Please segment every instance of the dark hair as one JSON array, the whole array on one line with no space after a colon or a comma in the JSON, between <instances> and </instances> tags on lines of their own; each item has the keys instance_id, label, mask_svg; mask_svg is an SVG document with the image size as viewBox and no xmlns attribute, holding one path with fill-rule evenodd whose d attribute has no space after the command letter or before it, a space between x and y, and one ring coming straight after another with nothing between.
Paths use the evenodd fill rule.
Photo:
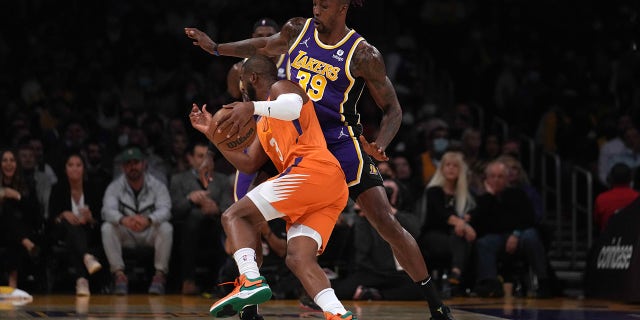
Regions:
<instances>
[{"instance_id":1,"label":"dark hair","mask_svg":"<svg viewBox=\"0 0 640 320\"><path fill-rule=\"evenodd\" d=\"M266 17L264 17L259 19L254 23L252 31L255 32L258 27L262 26L273 27L276 32L279 31L279 26L273 19Z\"/></svg>"},{"instance_id":2,"label":"dark hair","mask_svg":"<svg viewBox=\"0 0 640 320\"><path fill-rule=\"evenodd\" d=\"M356 7L362 7L364 4L364 0L342 0L343 3L348 4L351 6Z\"/></svg>"},{"instance_id":3,"label":"dark hair","mask_svg":"<svg viewBox=\"0 0 640 320\"><path fill-rule=\"evenodd\" d=\"M243 72L250 73L254 72L257 74L262 75L274 80L277 80L277 75L278 73L276 65L268 57L261 55L254 55L244 62L243 67Z\"/></svg>"},{"instance_id":4,"label":"dark hair","mask_svg":"<svg viewBox=\"0 0 640 320\"><path fill-rule=\"evenodd\" d=\"M631 168L627 165L623 163L616 163L610 170L608 178L608 182L612 185L622 185L629 184L632 179L632 172Z\"/></svg>"},{"instance_id":5,"label":"dark hair","mask_svg":"<svg viewBox=\"0 0 640 320\"><path fill-rule=\"evenodd\" d=\"M209 148L209 142L205 140L201 139L195 139L195 140L189 143L189 145L185 151L185 154L193 155L195 151L196 146L202 146L207 148L208 150Z\"/></svg>"}]
</instances>

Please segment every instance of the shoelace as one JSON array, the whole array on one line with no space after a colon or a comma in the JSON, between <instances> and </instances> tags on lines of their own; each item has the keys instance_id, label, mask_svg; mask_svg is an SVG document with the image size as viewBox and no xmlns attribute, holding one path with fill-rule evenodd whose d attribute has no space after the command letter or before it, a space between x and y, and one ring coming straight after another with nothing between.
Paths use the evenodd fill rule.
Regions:
<instances>
[{"instance_id":1,"label":"shoelace","mask_svg":"<svg viewBox=\"0 0 640 320\"><path fill-rule=\"evenodd\" d=\"M239 277L237 278L232 282L224 282L217 285L217 286L230 285L239 286L241 283L239 279Z\"/></svg>"}]
</instances>

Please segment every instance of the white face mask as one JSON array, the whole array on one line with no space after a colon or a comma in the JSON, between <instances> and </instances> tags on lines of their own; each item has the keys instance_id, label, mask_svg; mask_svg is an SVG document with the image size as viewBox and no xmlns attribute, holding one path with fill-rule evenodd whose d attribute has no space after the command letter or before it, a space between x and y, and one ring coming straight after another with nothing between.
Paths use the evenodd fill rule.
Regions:
<instances>
[{"instance_id":1,"label":"white face mask","mask_svg":"<svg viewBox=\"0 0 640 320\"><path fill-rule=\"evenodd\" d=\"M433 140L433 148L436 153L440 153L444 152L447 148L449 144L449 143L448 139L442 138L437 138Z\"/></svg>"}]
</instances>

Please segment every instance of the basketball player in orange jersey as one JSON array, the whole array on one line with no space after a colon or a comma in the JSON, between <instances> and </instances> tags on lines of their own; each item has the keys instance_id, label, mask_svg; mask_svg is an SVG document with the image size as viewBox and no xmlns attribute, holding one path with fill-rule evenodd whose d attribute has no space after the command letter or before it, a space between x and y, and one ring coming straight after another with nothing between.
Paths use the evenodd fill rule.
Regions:
<instances>
[{"instance_id":1,"label":"basketball player in orange jersey","mask_svg":"<svg viewBox=\"0 0 640 320\"><path fill-rule=\"evenodd\" d=\"M236 170L233 193L234 201L241 199L250 189L264 181L275 174L277 170L269 160L265 165L256 172L249 174ZM246 57L232 66L227 75L227 92L234 100L251 101L241 90L240 75L242 64L246 61ZM276 34L279 30L279 25L272 19L265 17L259 19L253 24L252 38L263 37L268 37ZM265 319L258 313L257 305L250 305L238 313L241 320L261 320ZM286 79L286 65L287 55L283 54L272 59L278 69L278 80ZM262 266L262 242L258 241L256 245L258 265ZM271 240L280 242L281 241L277 236ZM208 170L206 167L202 170ZM207 164L212 162L206 161Z\"/></svg>"},{"instance_id":2,"label":"basketball player in orange jersey","mask_svg":"<svg viewBox=\"0 0 640 320\"><path fill-rule=\"evenodd\" d=\"M298 278L307 292L322 309L326 319L356 319L352 313L346 310L330 287L330 282L317 262L317 257L325 248L333 228L348 199L348 190L343 172L338 161L326 147L326 143L314 109L313 103L299 86L288 80L277 80L277 71L273 62L264 56L254 56L243 64L241 75L243 89L250 99L261 101L237 102L226 107L247 109L245 121L255 114L261 116L256 125L257 137L245 152L219 151L241 172L255 172L269 159L273 162L280 174L255 187L222 214L222 223L232 248L240 275L236 281L236 288L228 295L211 305L210 312L215 317L231 316L247 305L259 304L270 299L271 292L264 278L260 276L254 249L257 238L255 227L264 221L282 217L287 223L287 245L286 264ZM193 127L206 135L211 140L216 126L205 106L201 109L194 104L190 116Z\"/></svg>"},{"instance_id":3,"label":"basketball player in orange jersey","mask_svg":"<svg viewBox=\"0 0 640 320\"><path fill-rule=\"evenodd\" d=\"M449 308L443 304L439 297L415 239L404 229L394 217L382 184L382 179L369 155L380 161L388 160L385 149L396 134L401 122L402 111L393 86L387 76L383 58L380 52L355 31L346 26L346 15L351 2L357 5L362 4L362 0L313 0L313 18L291 18L278 33L268 38L247 39L238 42L218 44L197 28L185 28L186 35L193 40L193 44L214 55L246 57L256 54L275 56L284 53L289 53L288 77L299 84L312 99L329 148L340 163L346 177L351 197L362 207L369 222L390 245L395 256L403 268L424 293L431 312L432 319L453 319ZM363 135L356 104L365 85L383 113L379 133L375 142L367 142ZM231 116L221 119L220 128L231 135L237 131L241 109L237 109Z\"/></svg>"}]
</instances>

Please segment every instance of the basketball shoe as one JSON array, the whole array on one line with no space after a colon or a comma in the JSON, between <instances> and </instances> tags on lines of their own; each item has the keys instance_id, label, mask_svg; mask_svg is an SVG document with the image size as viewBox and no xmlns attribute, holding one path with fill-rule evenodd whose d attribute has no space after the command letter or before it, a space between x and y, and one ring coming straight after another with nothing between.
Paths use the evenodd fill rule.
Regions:
<instances>
[{"instance_id":1,"label":"basketball shoe","mask_svg":"<svg viewBox=\"0 0 640 320\"><path fill-rule=\"evenodd\" d=\"M433 320L454 320L456 319L452 316L450 308L444 305L442 305L442 306L434 310L432 310L432 315L430 319Z\"/></svg>"},{"instance_id":2,"label":"basketball shoe","mask_svg":"<svg viewBox=\"0 0 640 320\"><path fill-rule=\"evenodd\" d=\"M329 312L324 312L325 320L357 320L357 318L356 316L351 313L353 312L348 311L343 315L337 314L333 314Z\"/></svg>"},{"instance_id":3,"label":"basketball shoe","mask_svg":"<svg viewBox=\"0 0 640 320\"><path fill-rule=\"evenodd\" d=\"M233 291L223 298L219 300L210 307L210 314L215 317L229 317L238 313L244 306L251 305L256 305L267 301L272 297L272 292L264 277L260 277L253 279L249 279L243 274L238 277L234 283L235 287Z\"/></svg>"}]
</instances>

